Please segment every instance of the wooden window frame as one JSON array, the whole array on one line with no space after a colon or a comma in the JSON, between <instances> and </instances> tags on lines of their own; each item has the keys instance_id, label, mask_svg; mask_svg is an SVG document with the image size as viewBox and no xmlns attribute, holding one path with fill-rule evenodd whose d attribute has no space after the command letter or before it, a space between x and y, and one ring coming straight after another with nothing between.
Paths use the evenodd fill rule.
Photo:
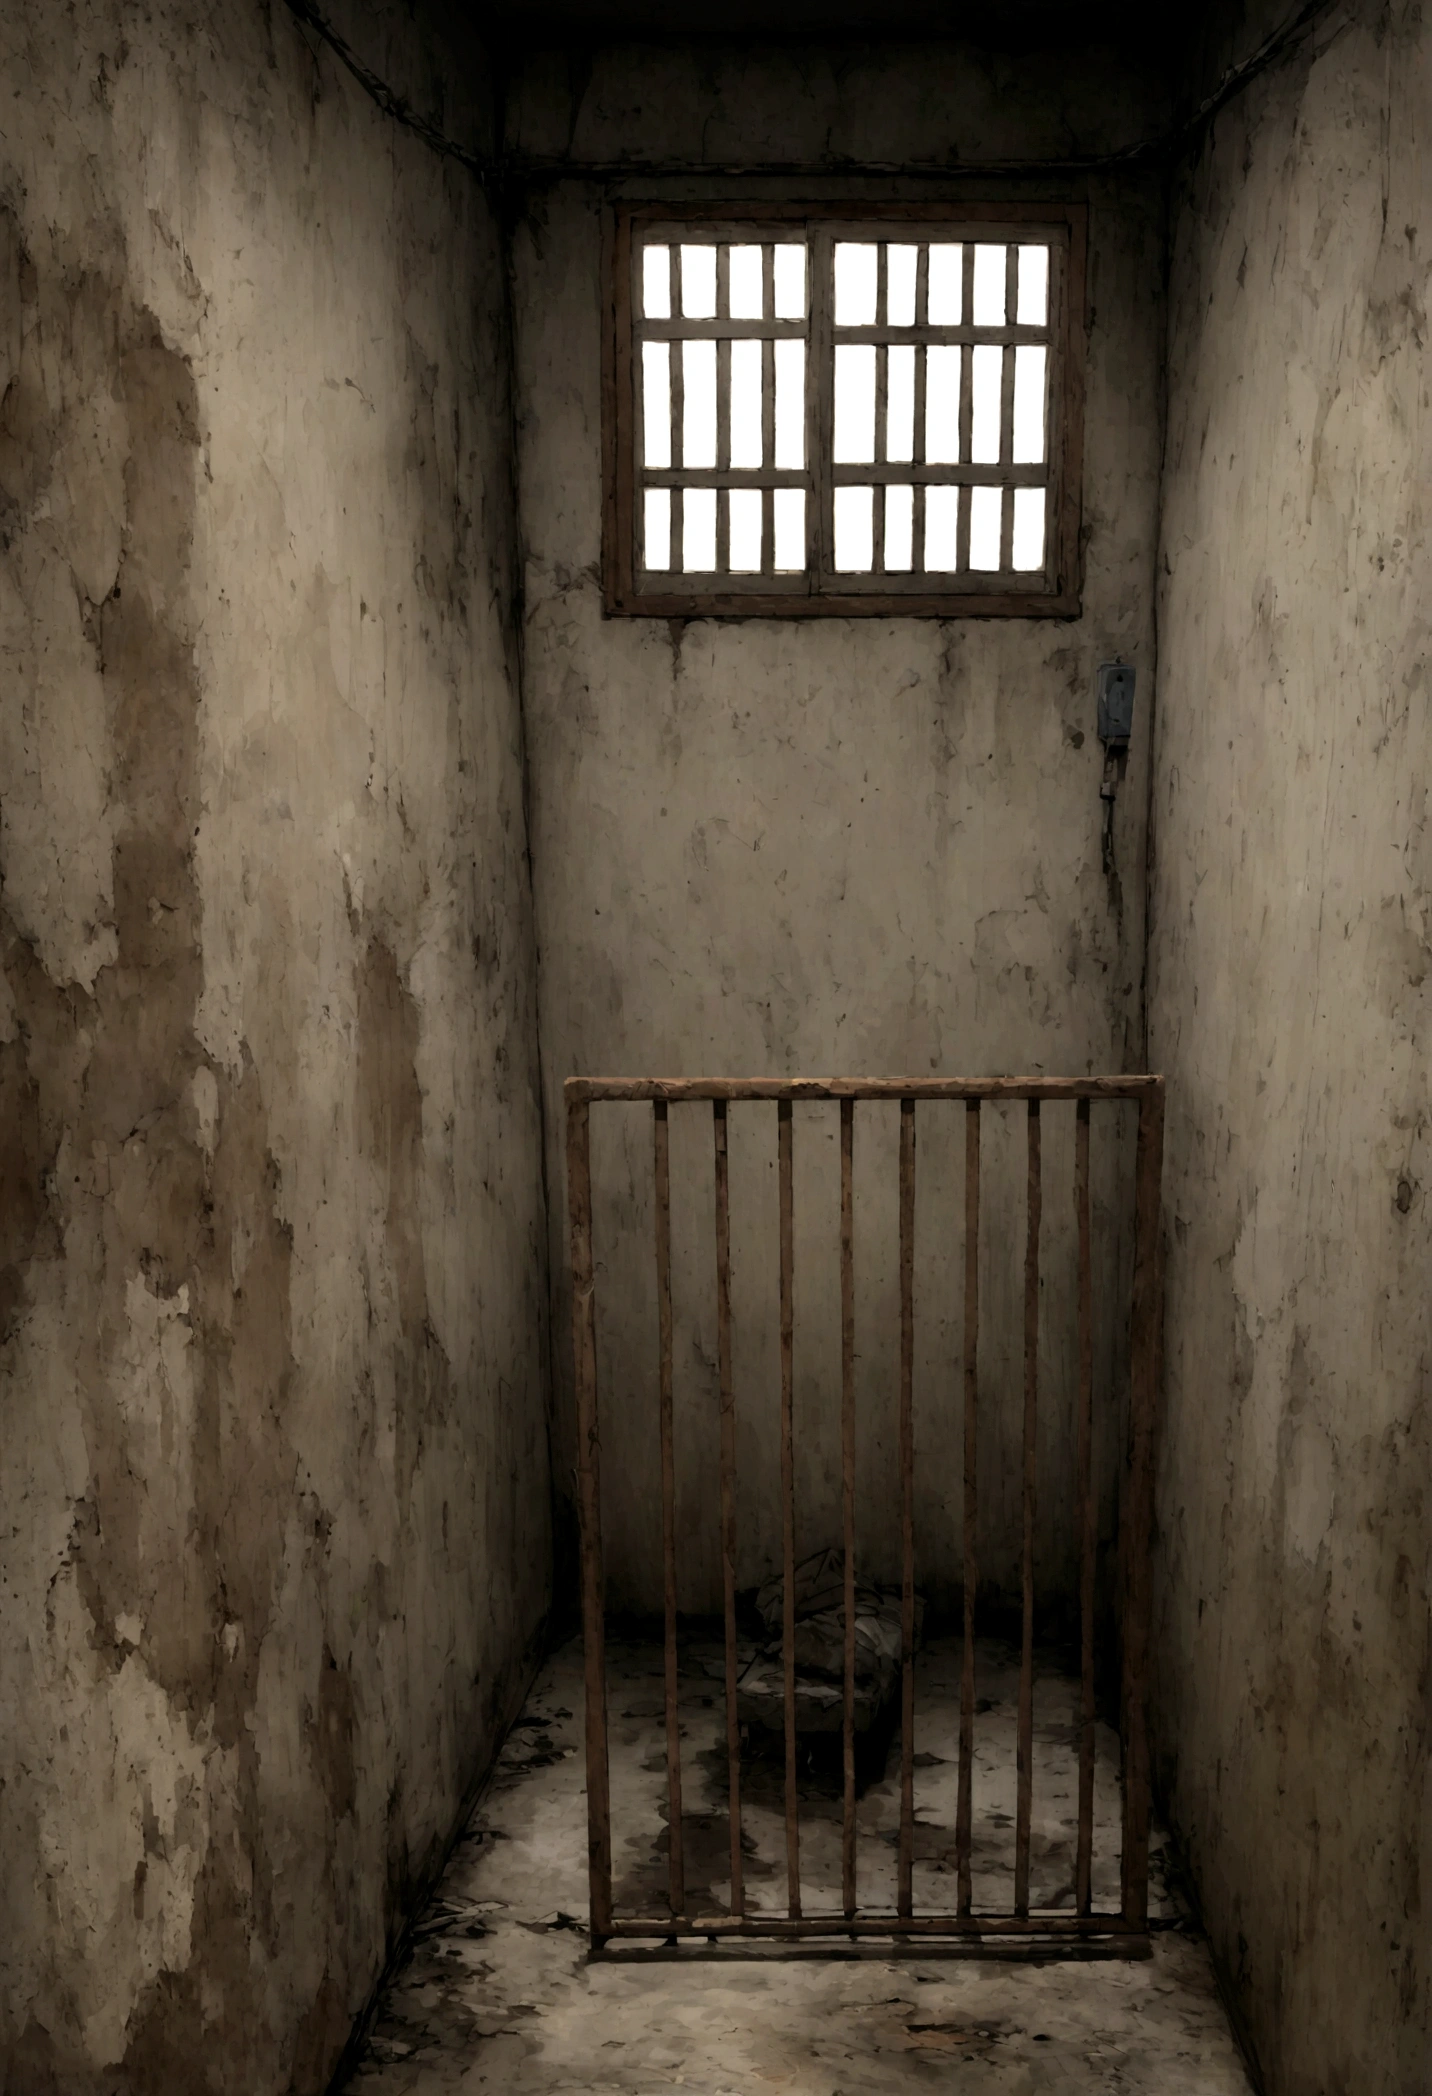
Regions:
<instances>
[{"instance_id":1,"label":"wooden window frame","mask_svg":"<svg viewBox=\"0 0 1432 2096\"><path fill-rule=\"evenodd\" d=\"M1082 466L1086 338L1087 205L1068 202L840 202L813 203L638 203L613 206L606 225L604 361L602 400L604 485L603 528L604 611L608 616L787 619L804 617L1077 618L1082 611ZM904 585L881 573L860 584L830 581L825 496L840 474L851 480L866 471L830 465L830 388L816 377L817 360L831 356L830 332L813 301L808 328L807 406L811 565L798 587L771 576L743 578L737 587L644 587L636 563L638 412L633 301L633 257L642 232L655 227L725 228L809 227L828 237L831 227L858 230L882 225L917 228L969 227L983 240L1027 241L1036 232L1048 233L1051 252L1050 295L1049 483L1052 491L1045 568L1024 585L1006 574L993 589L985 577L962 569L934 590L918 571ZM870 482L909 478L908 470L876 464L869 469ZM982 477L965 465L929 477L964 483ZM981 332L967 324L947 332L952 339L977 341Z\"/></svg>"}]
</instances>

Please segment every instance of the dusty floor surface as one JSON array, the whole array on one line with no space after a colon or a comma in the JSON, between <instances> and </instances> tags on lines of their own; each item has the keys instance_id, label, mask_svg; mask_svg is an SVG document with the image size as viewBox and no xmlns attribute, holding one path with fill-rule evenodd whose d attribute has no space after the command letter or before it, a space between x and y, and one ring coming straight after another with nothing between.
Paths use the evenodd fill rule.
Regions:
<instances>
[{"instance_id":1,"label":"dusty floor surface","mask_svg":"<svg viewBox=\"0 0 1432 2096\"><path fill-rule=\"evenodd\" d=\"M680 2088L711 2096L782 2090L797 2096L861 2096L872 2090L951 2088L1157 2096L1247 2096L1248 2081L1224 2019L1205 1947L1160 1888L1152 1959L1020 1964L871 1951L834 1957L704 1954L588 1962L580 1648L570 1644L545 1665L417 1937L412 1956L384 1999L364 2058L349 2087L363 2096L435 2096L448 2091L609 2092L645 2096ZM648 1646L615 1646L611 1656L612 1785L617 1912L657 1912L666 1868L660 1652ZM921 1660L917 1733L917 1907L952 1904L954 1768L959 1646L935 1643ZM982 1642L976 1762L975 1905L1005 1905L1013 1837L1012 1700L1018 1677L1007 1648ZM724 1774L715 1744L722 1719L715 1651L693 1645L684 1656L682 1708L688 1884L724 1901ZM1072 1684L1056 1673L1039 1681L1032 1860L1034 1905L1071 1905L1073 1811ZM748 1906L784 1901L779 1767L774 1761L742 1778ZM808 1910L838 1906L839 1783L815 1768L802 1783L802 1870ZM875 1906L893 1885L899 1747L859 1803L861 1906ZM1101 1734L1095 1837L1097 1906L1117 1886L1117 1793L1110 1735Z\"/></svg>"}]
</instances>

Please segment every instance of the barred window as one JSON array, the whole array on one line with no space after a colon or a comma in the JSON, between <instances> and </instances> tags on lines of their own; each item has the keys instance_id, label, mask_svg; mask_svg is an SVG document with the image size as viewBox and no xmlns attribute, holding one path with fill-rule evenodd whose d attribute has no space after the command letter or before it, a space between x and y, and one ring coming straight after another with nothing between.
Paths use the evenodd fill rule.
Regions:
<instances>
[{"instance_id":1,"label":"barred window","mask_svg":"<svg viewBox=\"0 0 1432 2096\"><path fill-rule=\"evenodd\" d=\"M1077 615L1085 221L1081 206L999 206L756 208L730 213L668 206L622 206L614 223L606 416L606 602L609 613L664 616Z\"/></svg>"}]
</instances>

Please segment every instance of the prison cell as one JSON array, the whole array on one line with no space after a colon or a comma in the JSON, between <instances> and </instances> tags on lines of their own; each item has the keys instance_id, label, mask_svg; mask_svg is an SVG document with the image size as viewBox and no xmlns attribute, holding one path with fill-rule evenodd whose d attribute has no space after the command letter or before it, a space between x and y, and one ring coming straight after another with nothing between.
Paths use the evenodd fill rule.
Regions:
<instances>
[{"instance_id":1,"label":"prison cell","mask_svg":"<svg viewBox=\"0 0 1432 2096\"><path fill-rule=\"evenodd\" d=\"M567 1147L579 1466L591 1938L594 1951L623 1938L940 1939L973 1947L995 1939L1010 1947L1147 1953L1150 1776L1145 1732L1153 1407L1161 1338L1157 1264L1163 1079L1121 1075L1083 1079L724 1080L585 1079L567 1081ZM668 1819L665 1910L659 1913L616 1913L609 1761L590 1109L595 1103L650 1102L658 1372L656 1430L661 1498L663 1704ZM914 1898L917 1540L913 1427L916 1111L964 1109L963 1338L962 1339L963 1576L953 1911L917 1911ZM840 1129L839 1283L843 1611L841 1911L807 1911L802 1896L796 1682L794 1105L839 1101ZM779 1243L779 1421L786 1913L753 1908L746 1899L742 1842L742 1735L739 1715L735 1456L738 1395L733 1370L729 1145L731 1105L775 1104ZM690 1913L683 1856L683 1762L678 1708L678 1555L674 1457L670 1108L709 1106L715 1189L712 1240L719 1386L718 1483L730 1892L726 1912ZM977 1423L980 1357L981 1134L983 1106L1025 1106L1020 1594L1013 1892L1006 1911L976 1907L972 1871L980 1473ZM898 1102L899 1854L894 1909L860 1905L856 1808L857 1523L854 1155L858 1103ZM1073 1199L1076 1249L1075 1515L1078 1560L1078 1799L1073 1912L1031 1903L1030 1827L1034 1791L1036 1449L1039 1426L1043 1108L1072 1108L1075 1127ZM1138 1109L1133 1178L1135 1248L1129 1301L1127 1445L1122 1466L1118 1527L1118 1731L1122 1838L1117 1909L1095 1907L1092 1882L1096 1700L1093 1221L1090 1200L1091 1110L1097 1103L1133 1102Z\"/></svg>"}]
</instances>

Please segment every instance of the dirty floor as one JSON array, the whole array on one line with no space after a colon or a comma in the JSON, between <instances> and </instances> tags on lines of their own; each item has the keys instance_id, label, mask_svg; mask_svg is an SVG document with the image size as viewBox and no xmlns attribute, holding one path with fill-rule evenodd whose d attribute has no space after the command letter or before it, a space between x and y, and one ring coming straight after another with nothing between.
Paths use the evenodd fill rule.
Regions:
<instances>
[{"instance_id":1,"label":"dirty floor","mask_svg":"<svg viewBox=\"0 0 1432 2096\"><path fill-rule=\"evenodd\" d=\"M568 1644L545 1665L415 1939L411 1957L385 1995L350 2090L362 2096L446 2096L446 2092L572 2092L572 2096L653 2096L680 2088L704 2096L866 2096L866 2092L947 2089L1086 2096L1247 2096L1249 2084L1228 2029L1205 1947L1164 1881L1156 1836L1151 1959L1019 1963L843 1946L837 1956L784 1951L639 1951L592 1963L587 1957L580 1646ZM665 1868L665 1774L659 1649L618 1643L610 1651L614 1871L618 1912L660 1912ZM682 1652L683 1825L692 1910L719 1911L728 1888L719 1649L692 1645ZM917 1726L916 1908L953 1906L953 1829L959 1642L932 1644L920 1662ZM975 1907L1007 1905L1013 1844L1015 1654L981 1642L975 1788ZM1072 1903L1075 1772L1074 1685L1050 1663L1037 1684L1032 1903L1067 1909ZM784 1845L779 1757L742 1773L747 1906L784 1906ZM802 1773L802 1883L808 1912L839 1905L840 1793L838 1773L818 1760ZM859 1802L861 1906L893 1899L899 1739ZM1112 1735L1101 1731L1095 1821L1095 1907L1114 1904L1118 1879L1118 1795Z\"/></svg>"}]
</instances>

